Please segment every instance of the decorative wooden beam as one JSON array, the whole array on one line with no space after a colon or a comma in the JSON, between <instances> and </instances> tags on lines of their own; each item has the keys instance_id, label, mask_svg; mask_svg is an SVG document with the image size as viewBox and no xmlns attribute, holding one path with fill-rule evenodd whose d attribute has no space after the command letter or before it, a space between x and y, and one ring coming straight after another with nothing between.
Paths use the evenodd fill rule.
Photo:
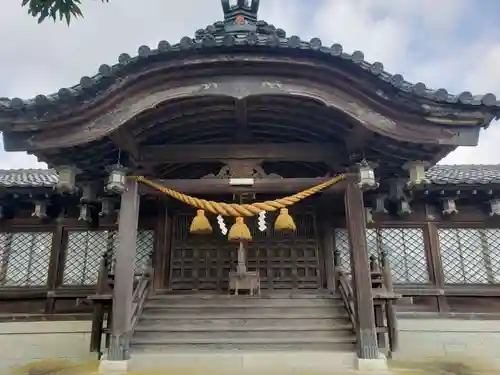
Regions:
<instances>
[{"instance_id":1,"label":"decorative wooden beam","mask_svg":"<svg viewBox=\"0 0 500 375\"><path fill-rule=\"evenodd\" d=\"M155 183L186 194L226 194L250 192L257 193L280 194L295 193L304 190L328 180L328 178L323 177L319 178L275 178L255 179L252 185L242 186L232 186L229 179L211 179L161 180L154 180ZM345 182L342 181L323 191L325 192L339 192L345 190ZM141 193L155 194L164 194L141 184L140 189Z\"/></svg>"},{"instance_id":2,"label":"decorative wooden beam","mask_svg":"<svg viewBox=\"0 0 500 375\"><path fill-rule=\"evenodd\" d=\"M338 146L332 143L288 143L284 144L278 143L271 143L267 144L213 144L191 145L143 146L139 151L142 165L164 163L190 163L211 162L224 160L247 159L256 159L268 161L289 161L322 162L329 164L338 162L343 159L342 155L338 150Z\"/></svg>"}]
</instances>

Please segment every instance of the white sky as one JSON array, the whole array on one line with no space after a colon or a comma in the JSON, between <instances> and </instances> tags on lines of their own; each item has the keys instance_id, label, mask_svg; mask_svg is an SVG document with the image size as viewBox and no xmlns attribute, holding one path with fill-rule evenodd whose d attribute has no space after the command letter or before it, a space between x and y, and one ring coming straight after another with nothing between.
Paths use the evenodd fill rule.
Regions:
<instances>
[{"instance_id":1,"label":"white sky","mask_svg":"<svg viewBox=\"0 0 500 375\"><path fill-rule=\"evenodd\" d=\"M500 98L500 27L497 19L500 12L500 2L492 0L329 0L261 0L260 18L286 30L289 35L295 34L306 40L318 35L327 45L337 42L341 43L346 51L361 50L368 61L381 61L389 72L402 74L412 82L422 81L432 88L446 87L450 92L471 91L477 94L493 92ZM40 93L48 94L77 83L81 76L94 74L101 63L113 64L121 52L136 55L138 46L145 44L153 48L163 39L175 42L185 35L192 36L197 29L222 19L220 0L111 0L108 5L96 0L84 0L85 19L75 20L69 28L64 24L46 23L39 26L16 1L10 1L3 5L0 14L0 48L2 55L0 62L0 96L33 97ZM442 163L500 164L498 145L500 138L500 125L494 122L488 131L483 132L478 147L459 149L448 156ZM0 168L28 168L45 166L24 153L6 153L0 150Z\"/></svg>"}]
</instances>

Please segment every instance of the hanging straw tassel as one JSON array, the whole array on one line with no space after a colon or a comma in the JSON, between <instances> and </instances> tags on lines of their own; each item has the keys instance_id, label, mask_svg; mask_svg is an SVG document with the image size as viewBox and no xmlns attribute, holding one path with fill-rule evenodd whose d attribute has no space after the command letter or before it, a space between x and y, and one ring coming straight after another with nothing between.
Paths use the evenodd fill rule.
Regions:
<instances>
[{"instance_id":1,"label":"hanging straw tassel","mask_svg":"<svg viewBox=\"0 0 500 375\"><path fill-rule=\"evenodd\" d=\"M190 226L190 233L195 234L211 234L213 230L211 225L208 219L205 215L205 211L201 209L198 209L197 212L196 216L194 217Z\"/></svg>"},{"instance_id":2,"label":"hanging straw tassel","mask_svg":"<svg viewBox=\"0 0 500 375\"><path fill-rule=\"evenodd\" d=\"M243 217L236 217L236 221L235 222L231 227L228 234L228 240L232 242L249 241L253 240L250 231L248 227L245 223Z\"/></svg>"},{"instance_id":3,"label":"hanging straw tassel","mask_svg":"<svg viewBox=\"0 0 500 375\"><path fill-rule=\"evenodd\" d=\"M296 226L292 217L289 213L287 208L282 208L281 210L280 208L280 213L276 219L274 226L275 231L288 232L292 232L296 231Z\"/></svg>"}]
</instances>

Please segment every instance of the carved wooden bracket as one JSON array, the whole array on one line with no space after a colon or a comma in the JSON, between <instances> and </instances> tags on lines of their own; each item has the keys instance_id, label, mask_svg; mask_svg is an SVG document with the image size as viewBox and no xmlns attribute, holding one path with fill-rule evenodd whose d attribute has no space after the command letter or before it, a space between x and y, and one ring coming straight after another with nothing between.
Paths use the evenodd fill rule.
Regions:
<instances>
[{"instance_id":1,"label":"carved wooden bracket","mask_svg":"<svg viewBox=\"0 0 500 375\"><path fill-rule=\"evenodd\" d=\"M404 179L396 178L395 178L390 181L388 200L396 203L402 201L411 201L410 197L405 190L406 185L406 181Z\"/></svg>"},{"instance_id":2,"label":"carved wooden bracket","mask_svg":"<svg viewBox=\"0 0 500 375\"><path fill-rule=\"evenodd\" d=\"M272 178L283 178L276 174L267 174L261 166L262 160L225 160L226 165L223 166L217 174L210 174L201 178L217 178L221 179L240 178L251 178L255 179Z\"/></svg>"},{"instance_id":3,"label":"carved wooden bracket","mask_svg":"<svg viewBox=\"0 0 500 375\"><path fill-rule=\"evenodd\" d=\"M92 220L91 209L92 209L90 205L86 203L82 203L80 206L80 208L78 220L81 221L85 221L90 223Z\"/></svg>"},{"instance_id":4,"label":"carved wooden bracket","mask_svg":"<svg viewBox=\"0 0 500 375\"><path fill-rule=\"evenodd\" d=\"M489 201L490 205L490 216L500 216L500 199L493 199ZM1 219L1 215L0 217Z\"/></svg>"},{"instance_id":5,"label":"carved wooden bracket","mask_svg":"<svg viewBox=\"0 0 500 375\"><path fill-rule=\"evenodd\" d=\"M109 198L101 198L101 209L99 213L100 218L101 217L104 217L112 215L114 212L114 200L113 200Z\"/></svg>"},{"instance_id":6,"label":"carved wooden bracket","mask_svg":"<svg viewBox=\"0 0 500 375\"><path fill-rule=\"evenodd\" d=\"M36 201L34 210L31 216L34 217L41 219L43 219L47 218L47 201Z\"/></svg>"},{"instance_id":7,"label":"carved wooden bracket","mask_svg":"<svg viewBox=\"0 0 500 375\"><path fill-rule=\"evenodd\" d=\"M429 165L429 163L424 161L412 161L403 165L403 169L407 170L409 174L409 180L406 185L411 188L411 187L430 183L430 180L426 177L425 170Z\"/></svg>"},{"instance_id":8,"label":"carved wooden bracket","mask_svg":"<svg viewBox=\"0 0 500 375\"><path fill-rule=\"evenodd\" d=\"M413 212L411 208L410 203L407 201L403 200L398 203L398 207L397 212L398 216L404 216L409 215Z\"/></svg>"},{"instance_id":9,"label":"carved wooden bracket","mask_svg":"<svg viewBox=\"0 0 500 375\"><path fill-rule=\"evenodd\" d=\"M376 213L384 213L384 214L388 212L385 206L387 195L378 194L375 198L373 204L373 212Z\"/></svg>"},{"instance_id":10,"label":"carved wooden bracket","mask_svg":"<svg viewBox=\"0 0 500 375\"><path fill-rule=\"evenodd\" d=\"M375 222L374 221L372 213L372 208L366 207L365 208L365 214L366 222L367 224L371 224Z\"/></svg>"},{"instance_id":11,"label":"carved wooden bracket","mask_svg":"<svg viewBox=\"0 0 500 375\"><path fill-rule=\"evenodd\" d=\"M456 204L455 199L451 198L447 198L442 201L442 213L444 216L448 216L457 214L459 212L456 206Z\"/></svg>"}]
</instances>

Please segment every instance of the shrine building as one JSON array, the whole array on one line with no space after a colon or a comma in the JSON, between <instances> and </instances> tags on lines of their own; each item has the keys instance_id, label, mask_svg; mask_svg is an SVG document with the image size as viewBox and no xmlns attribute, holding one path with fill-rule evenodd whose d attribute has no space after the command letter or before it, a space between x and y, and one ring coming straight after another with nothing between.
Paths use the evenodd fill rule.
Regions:
<instances>
[{"instance_id":1,"label":"shrine building","mask_svg":"<svg viewBox=\"0 0 500 375\"><path fill-rule=\"evenodd\" d=\"M469 356L494 361L500 340L500 165L440 165L436 163L458 147L476 147L484 129L500 115L500 103L494 94L449 93L445 88L432 89L386 71L381 62L366 62L362 52L345 53L340 44L325 46L319 38L304 40L258 18L259 0L221 1L224 18L174 42L160 41L156 49L140 45L136 57L123 53L114 65L101 65L95 75L82 77L76 85L30 99L0 98L0 126L6 151L26 151L49 165L49 169L0 170L0 354L1 366L51 358L99 358L102 371L157 368L192 369L195 364L220 371L280 369L331 371L348 369L383 370L390 358L418 360L429 357Z\"/></svg>"}]
</instances>

